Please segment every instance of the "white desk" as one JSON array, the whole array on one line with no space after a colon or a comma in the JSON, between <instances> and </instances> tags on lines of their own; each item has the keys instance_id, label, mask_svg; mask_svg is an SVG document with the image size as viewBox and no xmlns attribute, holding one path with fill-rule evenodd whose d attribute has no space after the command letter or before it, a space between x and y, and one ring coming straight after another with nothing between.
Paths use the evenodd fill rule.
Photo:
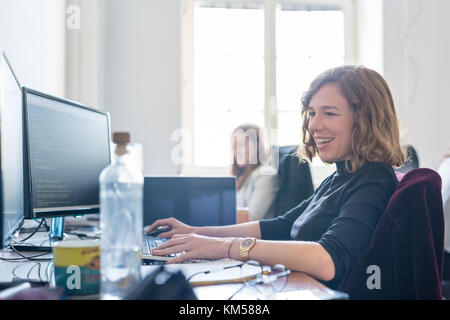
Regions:
<instances>
[{"instance_id":1,"label":"white desk","mask_svg":"<svg viewBox=\"0 0 450 320\"><path fill-rule=\"evenodd\" d=\"M269 292L269 298L274 299L292 299L296 300L339 299L346 298L337 292L329 289L325 286L305 273L299 272L291 272L286 286L282 292L274 296L275 292L270 292L263 288L265 292ZM9 282L14 280L45 281L54 282L53 277L53 263L50 261L8 261L0 260L0 282ZM226 300L242 286L242 284L223 284L219 285L198 286L193 288L198 299L203 300ZM181 271L187 277L202 270L219 269L239 262L225 259L219 261L203 263L188 264L166 265L167 268L172 271ZM31 238L35 243L39 243L47 239L47 232L39 232ZM8 249L0 252L0 258L19 258L17 254ZM214 272L207 276L197 276L191 281L198 281L213 278L220 275L220 272ZM142 273L143 277L161 266L142 266ZM233 268L226 271L230 273L229 277L238 277L240 274L240 268ZM236 296L235 299L252 299L244 293ZM42 253L33 252L22 253L27 256L34 256ZM49 259L53 258L51 253L38 258ZM68 238L77 239L75 235L68 235Z\"/></svg>"}]
</instances>

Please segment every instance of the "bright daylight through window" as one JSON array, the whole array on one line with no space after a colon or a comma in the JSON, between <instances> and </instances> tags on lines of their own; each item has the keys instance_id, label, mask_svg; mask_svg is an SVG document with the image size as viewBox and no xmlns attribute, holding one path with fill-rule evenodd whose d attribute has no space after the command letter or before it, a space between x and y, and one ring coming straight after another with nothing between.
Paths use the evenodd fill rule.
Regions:
<instances>
[{"instance_id":1,"label":"bright daylight through window","mask_svg":"<svg viewBox=\"0 0 450 320\"><path fill-rule=\"evenodd\" d=\"M344 11L337 7L324 6L314 7L278 4L271 9L274 20L267 19L268 8L261 1L261 5L222 7L212 5L206 6L197 5L193 12L193 108L192 121L193 137L192 150L194 167L204 167L229 168L231 161L231 133L234 128L243 123L252 123L263 127L268 134L273 129L277 130L277 140L268 143L283 145L298 145L301 141L301 120L300 111L302 94L308 87L311 80L319 73L330 67L344 64L345 51L344 26ZM272 82L264 81L268 70L276 70ZM267 90L273 93L269 104L267 98ZM274 51L272 55L267 52L271 47Z\"/></svg>"}]
</instances>

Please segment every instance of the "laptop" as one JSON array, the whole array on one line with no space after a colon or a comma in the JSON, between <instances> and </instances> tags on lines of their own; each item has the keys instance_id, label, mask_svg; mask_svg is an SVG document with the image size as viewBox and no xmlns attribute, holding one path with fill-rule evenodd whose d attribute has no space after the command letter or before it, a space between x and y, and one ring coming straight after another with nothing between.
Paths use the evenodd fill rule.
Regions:
<instances>
[{"instance_id":1,"label":"laptop","mask_svg":"<svg viewBox=\"0 0 450 320\"><path fill-rule=\"evenodd\" d=\"M236 223L236 181L235 177L167 177L155 176L155 177L144 177L144 227L153 224L156 220L174 217L182 222L192 226L218 226L231 225ZM162 264L173 257L173 255L165 257L155 256L151 254L151 249L168 240L152 236L143 235L141 250L142 261L147 264Z\"/></svg>"}]
</instances>

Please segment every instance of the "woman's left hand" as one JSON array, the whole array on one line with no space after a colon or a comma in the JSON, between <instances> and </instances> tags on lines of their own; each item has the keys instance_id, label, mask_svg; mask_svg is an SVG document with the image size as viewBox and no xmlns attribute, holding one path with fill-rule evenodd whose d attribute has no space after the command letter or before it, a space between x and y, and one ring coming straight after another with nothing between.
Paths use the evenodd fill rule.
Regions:
<instances>
[{"instance_id":1,"label":"woman's left hand","mask_svg":"<svg viewBox=\"0 0 450 320\"><path fill-rule=\"evenodd\" d=\"M162 244L153 250L152 254L160 256L171 254L184 252L184 253L166 262L168 263L178 263L193 259L202 259L209 260L227 258L230 245L232 244L233 238L216 238L203 236L195 234L177 234L172 237L172 239L167 242Z\"/></svg>"}]
</instances>

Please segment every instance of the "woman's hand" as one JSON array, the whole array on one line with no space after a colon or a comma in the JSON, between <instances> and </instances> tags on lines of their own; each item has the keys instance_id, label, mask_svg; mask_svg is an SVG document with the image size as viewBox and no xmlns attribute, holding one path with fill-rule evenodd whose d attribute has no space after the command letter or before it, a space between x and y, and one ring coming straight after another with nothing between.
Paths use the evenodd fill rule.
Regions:
<instances>
[{"instance_id":1,"label":"woman's hand","mask_svg":"<svg viewBox=\"0 0 450 320\"><path fill-rule=\"evenodd\" d=\"M161 238L172 238L173 235L178 234L186 234L193 233L195 232L195 228L186 224L185 224L174 218L167 218L169 219L164 219L158 220L151 225L151 226L147 228L145 232L148 233L155 230L159 227L167 227L169 230L165 232L158 234L157 236Z\"/></svg>"},{"instance_id":2,"label":"woman's hand","mask_svg":"<svg viewBox=\"0 0 450 320\"><path fill-rule=\"evenodd\" d=\"M228 251L231 244L232 244L233 238L216 238L203 236L195 234L177 234L172 237L172 240L162 244L153 250L151 254L158 255L164 255L176 253L184 253L170 260L166 263L178 263L193 259L203 259L208 260L219 259L228 257Z\"/></svg>"}]
</instances>

